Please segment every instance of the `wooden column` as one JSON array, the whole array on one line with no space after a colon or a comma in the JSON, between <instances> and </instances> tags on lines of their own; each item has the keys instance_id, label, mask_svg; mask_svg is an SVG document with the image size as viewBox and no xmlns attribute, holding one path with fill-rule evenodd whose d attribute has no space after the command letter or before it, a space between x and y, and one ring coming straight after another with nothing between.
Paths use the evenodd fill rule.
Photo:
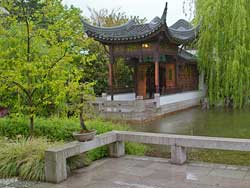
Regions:
<instances>
[{"instance_id":1,"label":"wooden column","mask_svg":"<svg viewBox=\"0 0 250 188\"><path fill-rule=\"evenodd\" d=\"M159 50L160 46L159 45L159 40L158 42L155 46L154 52L155 68L155 93L159 94L160 93L159 82L159 65L160 57Z\"/></svg>"},{"instance_id":2,"label":"wooden column","mask_svg":"<svg viewBox=\"0 0 250 188\"><path fill-rule=\"evenodd\" d=\"M155 61L155 91L156 93L160 93L159 84L159 61L157 61L159 60Z\"/></svg>"},{"instance_id":3,"label":"wooden column","mask_svg":"<svg viewBox=\"0 0 250 188\"><path fill-rule=\"evenodd\" d=\"M176 59L176 63L175 67L176 65L175 72L176 70L175 75L176 88L178 88L179 76L179 61L177 56Z\"/></svg>"},{"instance_id":4,"label":"wooden column","mask_svg":"<svg viewBox=\"0 0 250 188\"><path fill-rule=\"evenodd\" d=\"M165 67L165 71L166 69L165 76L165 86L167 90L168 88L168 64L166 62Z\"/></svg>"},{"instance_id":5,"label":"wooden column","mask_svg":"<svg viewBox=\"0 0 250 188\"><path fill-rule=\"evenodd\" d=\"M138 65L139 64L135 63L134 72L134 86L136 97L138 96L138 86L137 82L138 78Z\"/></svg>"},{"instance_id":6,"label":"wooden column","mask_svg":"<svg viewBox=\"0 0 250 188\"><path fill-rule=\"evenodd\" d=\"M137 76L137 96L142 96L144 99L146 96L146 83L147 79L146 75L147 71L147 66L143 65L139 65L138 67Z\"/></svg>"},{"instance_id":7,"label":"wooden column","mask_svg":"<svg viewBox=\"0 0 250 188\"><path fill-rule=\"evenodd\" d=\"M111 98L112 102L114 100L114 96L113 85L113 65L115 61L113 51L113 46L110 46L110 60L108 68L109 66L109 83L108 81L109 87Z\"/></svg>"}]
</instances>

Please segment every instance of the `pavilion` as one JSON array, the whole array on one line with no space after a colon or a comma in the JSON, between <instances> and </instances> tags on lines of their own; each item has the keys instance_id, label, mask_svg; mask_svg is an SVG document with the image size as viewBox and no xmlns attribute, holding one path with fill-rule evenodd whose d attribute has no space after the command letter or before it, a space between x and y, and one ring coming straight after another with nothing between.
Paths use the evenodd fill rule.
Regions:
<instances>
[{"instance_id":1,"label":"pavilion","mask_svg":"<svg viewBox=\"0 0 250 188\"><path fill-rule=\"evenodd\" d=\"M160 99L164 102L161 104L166 104L169 100L174 99L173 94L183 94L188 93L199 90L199 75L197 65L196 57L192 54L184 49L184 47L193 43L197 39L199 32L199 26L194 27L188 22L182 19L169 27L166 22L167 14L167 2L161 18L155 17L151 22L144 24L139 24L132 20L123 25L114 27L100 27L91 25L85 21L83 21L84 29L87 35L93 38L109 48L109 55L110 59L109 68L109 83L108 100L123 101L132 101L138 99L148 100L170 95L172 93L171 98ZM113 85L114 78L113 69L114 65L119 58L124 58L124 62L130 66L133 70L133 74L134 87L125 89L125 88L117 90ZM197 98L196 93L193 97Z\"/></svg>"}]
</instances>

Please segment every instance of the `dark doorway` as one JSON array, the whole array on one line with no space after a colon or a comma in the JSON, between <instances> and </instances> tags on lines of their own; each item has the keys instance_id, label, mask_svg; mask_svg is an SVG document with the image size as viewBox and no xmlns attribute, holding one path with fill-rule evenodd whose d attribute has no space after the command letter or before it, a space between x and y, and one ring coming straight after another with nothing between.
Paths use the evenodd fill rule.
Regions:
<instances>
[{"instance_id":1,"label":"dark doorway","mask_svg":"<svg viewBox=\"0 0 250 188\"><path fill-rule=\"evenodd\" d=\"M150 64L147 70L147 75L146 73L147 78L146 87L147 93L147 97L150 98L154 98L155 88L155 71L154 64Z\"/></svg>"}]
</instances>

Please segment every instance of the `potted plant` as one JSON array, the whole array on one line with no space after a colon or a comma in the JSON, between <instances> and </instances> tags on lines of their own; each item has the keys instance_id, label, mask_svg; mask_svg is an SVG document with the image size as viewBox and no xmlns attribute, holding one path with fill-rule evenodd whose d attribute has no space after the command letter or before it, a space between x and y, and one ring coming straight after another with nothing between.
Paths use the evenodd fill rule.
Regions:
<instances>
[{"instance_id":1,"label":"potted plant","mask_svg":"<svg viewBox=\"0 0 250 188\"><path fill-rule=\"evenodd\" d=\"M93 140L96 134L96 130L90 130L86 127L83 115L84 112L83 107L80 107L79 117L81 129L79 132L74 132L73 135L75 139L81 142L83 142ZM84 104L84 98L82 94L80 100L81 101L80 104Z\"/></svg>"},{"instance_id":2,"label":"potted plant","mask_svg":"<svg viewBox=\"0 0 250 188\"><path fill-rule=\"evenodd\" d=\"M96 134L96 130L89 130L86 125L84 116L85 114L89 114L90 115L93 110L92 109L92 104L91 104L94 99L93 87L93 83L88 83L82 84L82 83L77 86L71 85L70 89L71 93L70 98L70 103L71 109L74 113L78 113L81 130L77 132L73 132L73 137L77 140L81 142L89 141L93 139L95 139L94 138Z\"/></svg>"}]
</instances>

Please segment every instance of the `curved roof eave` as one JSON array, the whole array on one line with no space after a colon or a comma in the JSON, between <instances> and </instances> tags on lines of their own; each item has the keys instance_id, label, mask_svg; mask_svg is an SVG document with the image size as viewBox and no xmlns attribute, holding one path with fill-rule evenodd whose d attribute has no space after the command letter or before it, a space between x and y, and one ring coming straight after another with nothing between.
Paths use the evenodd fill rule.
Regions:
<instances>
[{"instance_id":1,"label":"curved roof eave","mask_svg":"<svg viewBox=\"0 0 250 188\"><path fill-rule=\"evenodd\" d=\"M186 50L182 49L182 50L178 52L178 56L181 58L183 58L185 60L192 62L197 62L197 56L193 54Z\"/></svg>"},{"instance_id":2,"label":"curved roof eave","mask_svg":"<svg viewBox=\"0 0 250 188\"><path fill-rule=\"evenodd\" d=\"M181 19L172 25L173 26L168 27L168 32L175 41L180 43L181 44L185 44L191 42L197 38L199 33L200 27L200 23L198 26L194 27L188 22L185 20Z\"/></svg>"},{"instance_id":3,"label":"curved roof eave","mask_svg":"<svg viewBox=\"0 0 250 188\"><path fill-rule=\"evenodd\" d=\"M157 17L155 17L150 23L146 24L137 24L132 20L128 21L127 23L120 26L112 27L99 27L91 25L85 21L83 20L82 20L84 27L85 32L86 32L89 37L92 37L99 41L109 43L113 41L125 41L130 42L147 39L150 38L161 29L162 26L161 19Z\"/></svg>"},{"instance_id":4,"label":"curved roof eave","mask_svg":"<svg viewBox=\"0 0 250 188\"><path fill-rule=\"evenodd\" d=\"M151 22L144 24L137 24L133 19L124 24L120 26L110 27L102 27L94 26L90 24L83 20L84 29L88 36L94 38L98 41L105 43L130 43L148 40L150 39L160 32L164 30L166 36L169 41L178 45L182 44L186 44L191 42L197 38L199 30L199 25L195 28L188 22L182 19L177 21L176 23L169 27L168 27L166 23L167 9L167 2L163 13L161 18L155 17Z\"/></svg>"},{"instance_id":5,"label":"curved roof eave","mask_svg":"<svg viewBox=\"0 0 250 188\"><path fill-rule=\"evenodd\" d=\"M179 44L185 44L189 43L193 41L198 37L199 31L200 26L199 25L196 27L188 30L182 31L181 31L169 28L168 31L169 29L169 33L171 36L171 38Z\"/></svg>"}]
</instances>

